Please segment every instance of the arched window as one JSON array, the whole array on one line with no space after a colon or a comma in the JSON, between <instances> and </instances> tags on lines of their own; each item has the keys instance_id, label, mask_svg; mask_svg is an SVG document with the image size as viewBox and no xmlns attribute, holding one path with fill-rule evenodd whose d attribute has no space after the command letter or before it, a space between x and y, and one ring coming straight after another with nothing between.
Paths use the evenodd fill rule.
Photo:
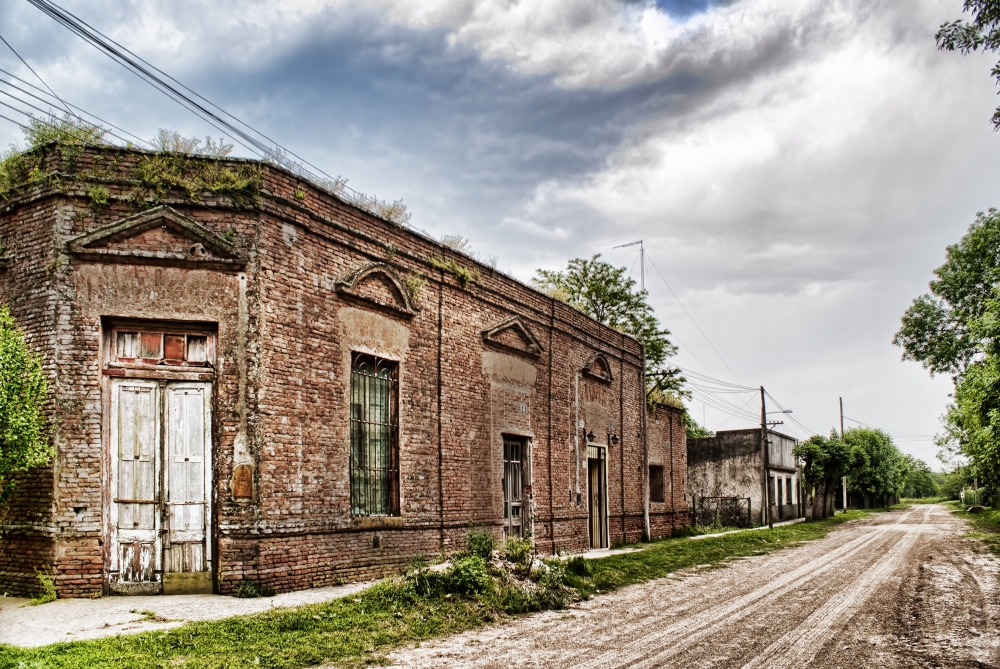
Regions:
<instances>
[{"instance_id":1,"label":"arched window","mask_svg":"<svg viewBox=\"0 0 1000 669\"><path fill-rule=\"evenodd\" d=\"M353 354L351 375L351 488L352 514L356 516L393 516L399 514L398 469L398 364L364 354Z\"/></svg>"}]
</instances>

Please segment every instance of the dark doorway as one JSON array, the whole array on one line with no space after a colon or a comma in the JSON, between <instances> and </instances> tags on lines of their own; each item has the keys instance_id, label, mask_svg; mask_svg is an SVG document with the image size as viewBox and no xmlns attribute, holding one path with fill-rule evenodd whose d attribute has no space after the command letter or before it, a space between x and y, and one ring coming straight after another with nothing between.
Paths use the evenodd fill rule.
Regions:
<instances>
[{"instance_id":1,"label":"dark doorway","mask_svg":"<svg viewBox=\"0 0 1000 669\"><path fill-rule=\"evenodd\" d=\"M592 549L608 548L606 472L606 451L604 447L589 445L588 451L589 523L590 545Z\"/></svg>"}]
</instances>

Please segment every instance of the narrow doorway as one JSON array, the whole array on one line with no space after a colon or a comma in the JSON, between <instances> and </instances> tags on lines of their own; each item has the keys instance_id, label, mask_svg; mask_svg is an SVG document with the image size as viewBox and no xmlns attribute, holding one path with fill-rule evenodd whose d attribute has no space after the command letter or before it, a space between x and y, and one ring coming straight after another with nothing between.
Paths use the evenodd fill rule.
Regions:
<instances>
[{"instance_id":1,"label":"narrow doorway","mask_svg":"<svg viewBox=\"0 0 1000 669\"><path fill-rule=\"evenodd\" d=\"M111 514L112 538L109 588L113 594L144 594L212 592L210 535L211 443L211 383L133 379L115 379L111 385Z\"/></svg>"},{"instance_id":2,"label":"narrow doorway","mask_svg":"<svg viewBox=\"0 0 1000 669\"><path fill-rule=\"evenodd\" d=\"M588 445L588 455L589 523L590 545L592 549L608 548L606 472L606 449L601 446Z\"/></svg>"},{"instance_id":3,"label":"narrow doorway","mask_svg":"<svg viewBox=\"0 0 1000 669\"><path fill-rule=\"evenodd\" d=\"M502 479L503 501L503 524L505 540L510 537L520 538L524 537L524 516L523 511L524 479L524 464L526 457L526 445L524 439L504 435L503 440L503 466Z\"/></svg>"}]
</instances>

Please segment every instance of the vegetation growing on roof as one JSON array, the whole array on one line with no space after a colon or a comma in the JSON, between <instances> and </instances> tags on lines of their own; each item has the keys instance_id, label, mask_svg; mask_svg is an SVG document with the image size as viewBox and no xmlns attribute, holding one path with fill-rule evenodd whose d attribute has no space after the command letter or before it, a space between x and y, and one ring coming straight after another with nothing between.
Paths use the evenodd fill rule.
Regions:
<instances>
[{"instance_id":1,"label":"vegetation growing on roof","mask_svg":"<svg viewBox=\"0 0 1000 669\"><path fill-rule=\"evenodd\" d=\"M470 269L463 266L453 259L440 256L430 258L431 265L437 268L454 274L463 290L467 290L470 284L480 282L480 275L478 270L474 268Z\"/></svg>"},{"instance_id":2,"label":"vegetation growing on roof","mask_svg":"<svg viewBox=\"0 0 1000 669\"><path fill-rule=\"evenodd\" d=\"M208 137L204 140L184 137L174 131L160 129L149 143L155 151L140 157L135 168L122 172L118 171L120 155L112 155L109 160L96 160L93 168L77 171L71 181L85 181L95 177L136 183L124 196L131 209L140 211L160 204L168 193L182 192L195 203L207 193L229 197L235 207L257 206L263 181L263 169L259 163L248 163L243 165L223 164L200 158L223 159L231 154L234 145ZM51 115L45 118L31 118L23 130L25 144L12 146L0 156L0 200L8 200L15 189L25 184L56 178L45 170L45 160L52 148L60 154L64 168L73 168L87 146L106 147L114 154L116 149L135 150L131 143L122 148L107 141L109 130L69 115L61 117ZM398 225L408 224L412 216L402 200L388 201L349 189L345 178L339 177L320 181L314 184L350 204ZM98 199L91 197L91 204L96 212L104 208ZM285 162L266 160L262 162L287 167ZM306 193L300 189L295 195L301 200Z\"/></svg>"}]
</instances>

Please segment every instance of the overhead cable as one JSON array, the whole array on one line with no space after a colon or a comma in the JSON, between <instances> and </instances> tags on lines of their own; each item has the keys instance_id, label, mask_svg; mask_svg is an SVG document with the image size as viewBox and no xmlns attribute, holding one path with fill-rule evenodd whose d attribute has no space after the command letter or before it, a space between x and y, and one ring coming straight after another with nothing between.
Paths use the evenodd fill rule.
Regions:
<instances>
[{"instance_id":1,"label":"overhead cable","mask_svg":"<svg viewBox=\"0 0 1000 669\"><path fill-rule=\"evenodd\" d=\"M338 187L351 192L358 203L369 203L373 198L357 191L325 172L196 92L167 73L140 57L73 14L50 0L27 0L34 6L156 89L201 118L205 122L254 154L293 173L338 197L344 197L327 184L338 183ZM317 171L318 175L307 169L305 164ZM286 156L291 156L301 162L293 161Z\"/></svg>"},{"instance_id":2,"label":"overhead cable","mask_svg":"<svg viewBox=\"0 0 1000 669\"><path fill-rule=\"evenodd\" d=\"M62 103L64 108L68 113L72 113L63 101L35 70L26 62L7 40L0 34L0 39L10 50L45 87L51 94L54 97Z\"/></svg>"},{"instance_id":3,"label":"overhead cable","mask_svg":"<svg viewBox=\"0 0 1000 669\"><path fill-rule=\"evenodd\" d=\"M150 142L70 102L63 100L66 105L103 125L119 131L129 136L141 144L152 147ZM49 95L44 90L26 81L6 70L0 67L0 73L4 74L21 83L45 95ZM51 102L32 93L0 77L0 82L46 103L51 104ZM80 119L79 115L74 113L73 115ZM124 138L114 135L120 139Z\"/></svg>"},{"instance_id":4,"label":"overhead cable","mask_svg":"<svg viewBox=\"0 0 1000 669\"><path fill-rule=\"evenodd\" d=\"M661 279L668 288L675 299L685 313L701 334L736 381L742 383L735 373L725 360L721 354L697 323L693 317L683 304L676 293L652 260L650 258L650 263L654 268Z\"/></svg>"}]
</instances>

